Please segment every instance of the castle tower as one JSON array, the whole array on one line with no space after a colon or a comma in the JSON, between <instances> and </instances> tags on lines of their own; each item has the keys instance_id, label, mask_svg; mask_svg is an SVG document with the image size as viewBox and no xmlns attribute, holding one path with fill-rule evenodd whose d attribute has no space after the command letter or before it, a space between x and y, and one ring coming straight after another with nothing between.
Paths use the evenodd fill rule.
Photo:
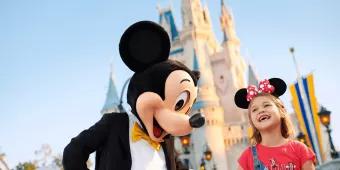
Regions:
<instances>
[{"instance_id":1,"label":"castle tower","mask_svg":"<svg viewBox=\"0 0 340 170\"><path fill-rule=\"evenodd\" d=\"M193 107L193 113L200 112L204 114L207 122L204 128L196 129L191 136L193 143L193 151L197 154L194 154L194 165L199 165L201 162L201 158L208 146L211 150L218 169L226 169L226 158L223 140L223 129L224 125L223 110L219 104L219 99L216 93L210 61L209 57L221 48L215 37L212 30L208 8L202 8L200 0L182 0L182 4L181 8L183 21L183 28L180 33L180 43L174 46L172 43L171 58L179 60L185 64L190 68L198 70L201 72L201 77L199 81L199 95L196 103ZM199 167L193 167L196 169Z\"/></svg>"},{"instance_id":2,"label":"castle tower","mask_svg":"<svg viewBox=\"0 0 340 170\"><path fill-rule=\"evenodd\" d=\"M229 9L225 5L223 0L221 0L221 12L220 21L223 34L223 45L228 42L233 44L239 48L240 42L236 34L233 18L232 14Z\"/></svg>"},{"instance_id":3,"label":"castle tower","mask_svg":"<svg viewBox=\"0 0 340 170\"><path fill-rule=\"evenodd\" d=\"M171 7L166 7L168 8L162 8L164 9L158 8L159 14L159 23L169 34L170 39L171 43L175 43L174 42L179 40L179 33L176 26L174 18L172 12Z\"/></svg>"},{"instance_id":4,"label":"castle tower","mask_svg":"<svg viewBox=\"0 0 340 170\"><path fill-rule=\"evenodd\" d=\"M158 7L159 17L159 23L168 33L170 38L171 44L171 46L170 57L178 59L180 58L177 56L182 56L184 50L180 41L180 34L178 31L175 21L172 11L171 7L162 8Z\"/></svg>"},{"instance_id":5,"label":"castle tower","mask_svg":"<svg viewBox=\"0 0 340 170\"><path fill-rule=\"evenodd\" d=\"M248 85L256 85L256 87L259 83L259 79L255 71L253 66L250 64L248 66Z\"/></svg>"},{"instance_id":6,"label":"castle tower","mask_svg":"<svg viewBox=\"0 0 340 170\"><path fill-rule=\"evenodd\" d=\"M243 149L245 149L248 145L248 123L247 112L243 109L238 108L234 103L234 95L237 90L246 86L245 81L246 64L240 53L240 42L236 34L232 15L222 0L221 1L221 11L220 22L223 34L222 49L211 56L210 60L212 68L216 91L220 100L220 104L223 108L224 112L224 123L225 121L224 138L225 150L227 157L227 163L228 169L237 169L237 160Z\"/></svg>"},{"instance_id":7,"label":"castle tower","mask_svg":"<svg viewBox=\"0 0 340 170\"><path fill-rule=\"evenodd\" d=\"M106 96L106 100L104 105L101 111L102 114L105 114L115 112L124 112L124 110L122 106L120 105L120 101L118 96L116 87L114 82L114 78L113 69L111 66L110 78L109 81L109 85L108 90Z\"/></svg>"},{"instance_id":8,"label":"castle tower","mask_svg":"<svg viewBox=\"0 0 340 170\"><path fill-rule=\"evenodd\" d=\"M199 56L198 57L194 49L193 64L193 70L198 70L201 72L201 76L198 82L199 91L197 100L192 109L193 113L200 112L204 114L206 118L206 123L204 128L197 129L191 135L193 143L194 151L201 154L195 154L196 165L199 165L200 162L203 154L208 148L212 151L213 158L217 168L220 169L226 169L227 167L226 161L225 146L223 142L224 126L223 110L219 103L219 99L216 93L213 80L209 61L207 60L207 56ZM205 165L212 168L212 164Z\"/></svg>"},{"instance_id":9,"label":"castle tower","mask_svg":"<svg viewBox=\"0 0 340 170\"><path fill-rule=\"evenodd\" d=\"M240 56L240 43L235 31L233 20L231 13L227 9L222 0L221 3L221 14L220 18L222 30L224 37L222 44L222 50L211 57L212 68L213 70L215 83L218 95L220 97L221 105L223 108L225 113L224 117L226 123L244 122L246 119L244 116L244 111L238 108L234 103L234 95L238 89L245 87L244 78L245 74L246 66L244 59Z\"/></svg>"},{"instance_id":10,"label":"castle tower","mask_svg":"<svg viewBox=\"0 0 340 170\"><path fill-rule=\"evenodd\" d=\"M206 7L202 8L200 0L182 0L182 4L181 8L182 14L183 28L180 35L180 39L183 44L184 49L192 49L196 48L197 55L199 56L206 55L210 56L217 51L220 50L220 46L216 39L212 29L209 11ZM193 56L192 54L192 50L188 50L185 56ZM187 61L186 63L192 64L192 62ZM188 55L189 52L191 55Z\"/></svg>"}]
</instances>

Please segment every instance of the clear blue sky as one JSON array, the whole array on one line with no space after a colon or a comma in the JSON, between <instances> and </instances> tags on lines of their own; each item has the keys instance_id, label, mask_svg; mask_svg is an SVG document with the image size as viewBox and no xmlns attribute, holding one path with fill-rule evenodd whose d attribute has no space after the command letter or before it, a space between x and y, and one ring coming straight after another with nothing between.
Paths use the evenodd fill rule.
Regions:
<instances>
[{"instance_id":1,"label":"clear blue sky","mask_svg":"<svg viewBox=\"0 0 340 170\"><path fill-rule=\"evenodd\" d=\"M170 0L119 1L61 0L57 1L47 0L16 1L8 0L1 0L0 6L0 150L6 154L10 167L14 167L19 161L26 161L34 159L34 151L40 148L43 143L51 144L54 154L61 153L65 145L82 130L89 127L101 117L100 111L104 103L107 89L111 63L113 63L117 79L117 84L119 91L124 81L131 73L122 63L118 54L118 42L123 31L131 24L140 20L149 20L158 21L157 3L164 7L168 5ZM293 45L296 49L296 56L302 73L306 74L313 71L315 76L315 89L318 101L332 111L332 123L334 142L336 146L340 148L340 124L336 124L334 120L340 120L340 104L338 100L340 80L339 56L340 52L340 13L338 9L340 2L336 0L323 1L319 0L252 1L228 0L226 2L232 9L236 25L236 30L241 42L241 52L247 61L255 65L256 71L261 78L280 77L290 84L295 81L296 73L292 58L288 50ZM218 39L222 39L218 17L220 13L219 0L207 0L203 1L209 7L214 30ZM176 23L181 27L180 8L180 0L173 0L172 3L175 14ZM283 98L290 109L290 94L286 93Z\"/></svg>"}]
</instances>

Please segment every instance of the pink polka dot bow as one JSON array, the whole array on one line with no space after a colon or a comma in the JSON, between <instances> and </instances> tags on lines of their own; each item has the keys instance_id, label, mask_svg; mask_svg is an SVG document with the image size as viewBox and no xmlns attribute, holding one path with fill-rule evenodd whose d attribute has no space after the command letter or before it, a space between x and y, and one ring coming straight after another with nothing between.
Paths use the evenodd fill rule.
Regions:
<instances>
[{"instance_id":1,"label":"pink polka dot bow","mask_svg":"<svg viewBox=\"0 0 340 170\"><path fill-rule=\"evenodd\" d=\"M275 87L270 84L269 80L265 79L261 81L260 81L258 90L257 87L254 85L249 85L247 89L247 95L246 97L248 102L250 101L256 96L260 93L270 93L270 95L273 91L274 93Z\"/></svg>"}]
</instances>

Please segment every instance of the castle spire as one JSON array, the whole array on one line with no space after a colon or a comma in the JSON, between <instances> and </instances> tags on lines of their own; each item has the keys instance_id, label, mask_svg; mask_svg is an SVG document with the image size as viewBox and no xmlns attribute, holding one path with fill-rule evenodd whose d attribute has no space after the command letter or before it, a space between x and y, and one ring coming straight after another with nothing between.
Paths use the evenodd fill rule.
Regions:
<instances>
[{"instance_id":1,"label":"castle spire","mask_svg":"<svg viewBox=\"0 0 340 170\"><path fill-rule=\"evenodd\" d=\"M179 36L179 32L178 32L173 15L171 7L162 8L158 7L159 15L159 23L168 33L171 39L171 42L178 40Z\"/></svg>"},{"instance_id":2,"label":"castle spire","mask_svg":"<svg viewBox=\"0 0 340 170\"><path fill-rule=\"evenodd\" d=\"M110 74L109 85L108 90L106 96L106 100L104 105L101 111L102 114L105 114L115 112L124 112L123 108L121 108L119 107L120 103L119 96L118 98L117 90L116 86L114 82L114 77L113 68L111 65L111 70Z\"/></svg>"},{"instance_id":3,"label":"castle spire","mask_svg":"<svg viewBox=\"0 0 340 170\"><path fill-rule=\"evenodd\" d=\"M220 21L223 34L223 40L222 44L224 44L228 41L230 41L236 44L239 44L239 40L236 34L233 18L232 14L226 5L225 6L224 0L221 0L221 12Z\"/></svg>"},{"instance_id":4,"label":"castle spire","mask_svg":"<svg viewBox=\"0 0 340 170\"><path fill-rule=\"evenodd\" d=\"M216 39L212 27L209 11L206 5L202 7L201 0L181 0L182 3L181 7L183 28L180 35L181 42L185 43L188 41L196 41L196 53L200 55L200 50L203 46L207 46L209 56L210 55L215 52L220 50L220 45Z\"/></svg>"},{"instance_id":5,"label":"castle spire","mask_svg":"<svg viewBox=\"0 0 340 170\"><path fill-rule=\"evenodd\" d=\"M253 65L249 64L248 65L248 85L258 85L259 81L257 74L255 72Z\"/></svg>"},{"instance_id":6,"label":"castle spire","mask_svg":"<svg viewBox=\"0 0 340 170\"><path fill-rule=\"evenodd\" d=\"M202 6L200 0L182 0L181 10L182 12L183 30L187 29L191 30L204 27L209 28L210 28L210 22L209 17L206 10Z\"/></svg>"}]
</instances>

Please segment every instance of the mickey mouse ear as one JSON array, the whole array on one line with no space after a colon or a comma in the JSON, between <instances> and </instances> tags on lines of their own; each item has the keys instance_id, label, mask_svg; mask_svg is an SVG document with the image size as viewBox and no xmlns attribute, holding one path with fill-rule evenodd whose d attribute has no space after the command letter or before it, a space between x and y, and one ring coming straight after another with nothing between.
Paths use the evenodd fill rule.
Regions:
<instances>
[{"instance_id":1,"label":"mickey mouse ear","mask_svg":"<svg viewBox=\"0 0 340 170\"><path fill-rule=\"evenodd\" d=\"M120 40L119 46L119 50L121 57L124 62L131 70L135 72L139 72L144 70L148 67L154 64L167 60L169 56L170 46L170 42L169 37L166 31L159 25L153 22L149 21L140 21L130 26L123 34Z\"/></svg>"},{"instance_id":2,"label":"mickey mouse ear","mask_svg":"<svg viewBox=\"0 0 340 170\"><path fill-rule=\"evenodd\" d=\"M243 89L238 90L235 95L234 97L234 101L237 106L244 109L247 109L250 103L250 102L247 101L247 89L245 88L241 88Z\"/></svg>"},{"instance_id":3,"label":"mickey mouse ear","mask_svg":"<svg viewBox=\"0 0 340 170\"><path fill-rule=\"evenodd\" d=\"M286 84L282 79L278 78L273 78L269 79L270 84L275 87L275 89L273 93L271 94L273 95L277 97L278 97L284 94L287 88L287 85Z\"/></svg>"}]
</instances>

